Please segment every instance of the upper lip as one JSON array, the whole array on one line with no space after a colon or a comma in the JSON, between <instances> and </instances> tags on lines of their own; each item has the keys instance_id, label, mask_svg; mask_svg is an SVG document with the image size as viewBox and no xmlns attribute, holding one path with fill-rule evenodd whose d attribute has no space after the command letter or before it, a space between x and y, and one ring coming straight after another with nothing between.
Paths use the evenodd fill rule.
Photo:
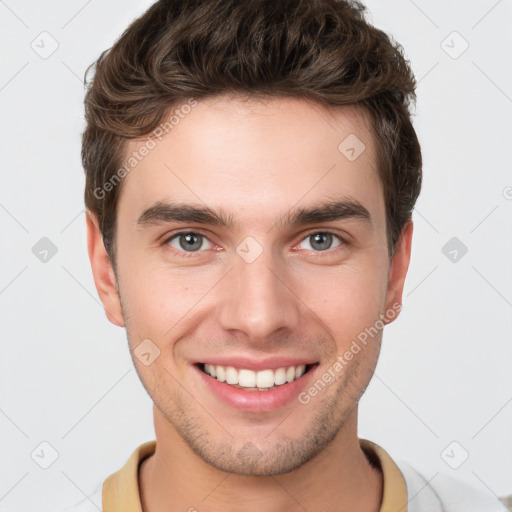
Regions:
<instances>
[{"instance_id":1,"label":"upper lip","mask_svg":"<svg viewBox=\"0 0 512 512\"><path fill-rule=\"evenodd\" d=\"M239 369L247 369L257 371L268 369L272 369L275 370L279 368L284 367L315 364L318 361L308 358L277 356L257 359L244 356L223 357L219 356L215 357L205 358L204 360L196 361L195 364L199 364L201 363L213 365L218 365L226 367L230 366Z\"/></svg>"}]
</instances>

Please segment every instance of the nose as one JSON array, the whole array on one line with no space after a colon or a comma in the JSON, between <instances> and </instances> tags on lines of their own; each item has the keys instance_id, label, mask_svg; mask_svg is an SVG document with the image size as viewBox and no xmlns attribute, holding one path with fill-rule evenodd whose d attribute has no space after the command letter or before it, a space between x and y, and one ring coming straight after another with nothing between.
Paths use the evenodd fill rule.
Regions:
<instances>
[{"instance_id":1,"label":"nose","mask_svg":"<svg viewBox=\"0 0 512 512\"><path fill-rule=\"evenodd\" d=\"M254 261L249 263L237 255L232 269L223 281L221 304L218 318L221 328L227 331L242 331L246 337L253 342L263 343L268 340L280 330L284 332L295 329L301 318L300 307L302 303L294 291L293 280L283 266L278 266L272 259L271 251L266 250Z\"/></svg>"}]
</instances>

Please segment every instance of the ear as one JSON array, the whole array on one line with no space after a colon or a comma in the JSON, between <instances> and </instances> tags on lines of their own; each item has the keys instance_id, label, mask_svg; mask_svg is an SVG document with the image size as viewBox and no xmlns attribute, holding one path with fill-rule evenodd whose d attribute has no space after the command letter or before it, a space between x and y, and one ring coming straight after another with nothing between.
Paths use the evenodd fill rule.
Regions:
<instances>
[{"instance_id":1,"label":"ear","mask_svg":"<svg viewBox=\"0 0 512 512\"><path fill-rule=\"evenodd\" d=\"M105 309L105 313L109 321L115 325L120 327L124 327L124 320L119 296L117 283L110 259L105 249L97 218L92 212L86 209L87 240L89 257L96 289Z\"/></svg>"},{"instance_id":2,"label":"ear","mask_svg":"<svg viewBox=\"0 0 512 512\"><path fill-rule=\"evenodd\" d=\"M386 307L385 311L396 311L392 318L384 319L385 324L391 323L398 316L402 303L402 297L405 280L409 265L411 252L413 229L413 223L410 219L404 227L397 243L395 253L392 258L388 276L388 282L386 296Z\"/></svg>"}]
</instances>

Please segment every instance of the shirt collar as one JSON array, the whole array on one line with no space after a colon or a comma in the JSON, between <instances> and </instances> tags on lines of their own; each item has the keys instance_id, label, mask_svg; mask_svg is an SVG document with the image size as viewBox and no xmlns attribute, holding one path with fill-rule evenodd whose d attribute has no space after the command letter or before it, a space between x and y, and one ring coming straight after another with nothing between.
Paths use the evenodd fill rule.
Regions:
<instances>
[{"instance_id":1,"label":"shirt collar","mask_svg":"<svg viewBox=\"0 0 512 512\"><path fill-rule=\"evenodd\" d=\"M140 500L138 473L139 466L143 459L153 454L156 449L156 441L148 441L136 448L122 468L108 477L104 483L102 493L103 512L143 512ZM377 444L365 439L359 439L361 448L372 465L379 467L383 475L383 493L382 502L379 512L407 512L407 490L405 480L397 465L386 451Z\"/></svg>"}]
</instances>

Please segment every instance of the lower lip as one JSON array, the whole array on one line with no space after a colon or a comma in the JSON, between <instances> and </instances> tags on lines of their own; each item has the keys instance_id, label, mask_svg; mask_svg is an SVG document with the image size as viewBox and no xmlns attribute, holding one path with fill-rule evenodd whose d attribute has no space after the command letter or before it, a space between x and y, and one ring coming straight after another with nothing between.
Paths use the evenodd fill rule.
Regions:
<instances>
[{"instance_id":1,"label":"lower lip","mask_svg":"<svg viewBox=\"0 0 512 512\"><path fill-rule=\"evenodd\" d=\"M284 406L297 398L301 391L308 386L319 364L314 365L307 373L292 382L277 386L270 390L266 391L261 391L255 390L251 391L234 387L206 374L196 365L192 365L193 369L197 372L204 383L216 396L226 403L238 409L250 412L270 412Z\"/></svg>"}]
</instances>

